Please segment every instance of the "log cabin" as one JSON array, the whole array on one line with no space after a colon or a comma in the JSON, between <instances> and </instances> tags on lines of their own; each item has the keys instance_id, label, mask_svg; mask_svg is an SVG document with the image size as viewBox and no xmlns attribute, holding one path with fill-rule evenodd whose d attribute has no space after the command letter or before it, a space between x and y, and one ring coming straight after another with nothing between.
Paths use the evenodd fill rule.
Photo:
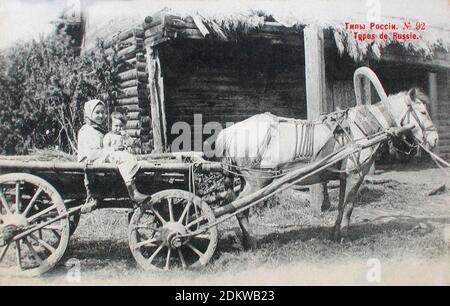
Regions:
<instances>
[{"instance_id":1,"label":"log cabin","mask_svg":"<svg viewBox=\"0 0 450 306\"><path fill-rule=\"evenodd\" d=\"M160 152L180 149L172 146L181 131L173 129L176 122L185 122L190 128L192 139L190 150L201 150L201 142L212 135L203 132L204 125L209 122L217 122L222 125L243 120L257 113L270 112L278 116L306 119L314 119L325 113L354 106L356 101L353 83L353 73L358 66L369 66L379 77L387 93L391 94L417 86L425 90L431 98L430 113L440 132L440 155L450 160L450 95L449 91L450 71L450 10L446 0L437 0L433 6L417 0L409 1L407 8L402 1L376 1L366 6L355 0L335 1L269 2L254 2L230 6L224 1L204 1L170 4L135 0L131 1L112 1L116 18L95 20L97 7L90 9L85 37L85 49L93 48L95 40L102 39L106 48L118 50L121 63L119 78L124 92L118 104L128 109L129 122L128 133L139 139L142 152ZM369 84L365 84L365 103L376 102L378 98ZM349 29L349 25L364 25L353 29ZM119 4L125 5L127 9L121 10Z\"/></svg>"}]
</instances>

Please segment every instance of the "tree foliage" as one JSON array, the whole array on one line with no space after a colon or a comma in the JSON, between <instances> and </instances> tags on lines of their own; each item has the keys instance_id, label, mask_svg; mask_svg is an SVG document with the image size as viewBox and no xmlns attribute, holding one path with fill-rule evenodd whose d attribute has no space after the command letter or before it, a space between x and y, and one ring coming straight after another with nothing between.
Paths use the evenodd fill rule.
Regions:
<instances>
[{"instance_id":1,"label":"tree foliage","mask_svg":"<svg viewBox=\"0 0 450 306\"><path fill-rule=\"evenodd\" d=\"M93 98L101 98L112 104L117 96L118 85L115 60L114 56L107 56L102 48L100 41L96 50L80 55L78 50L71 45L69 37L59 34L53 34L33 41L17 43L12 47L0 53L0 154L24 154L31 148L45 148L58 146L61 150L71 153L76 152L76 133L83 123L83 103Z\"/></svg>"}]
</instances>

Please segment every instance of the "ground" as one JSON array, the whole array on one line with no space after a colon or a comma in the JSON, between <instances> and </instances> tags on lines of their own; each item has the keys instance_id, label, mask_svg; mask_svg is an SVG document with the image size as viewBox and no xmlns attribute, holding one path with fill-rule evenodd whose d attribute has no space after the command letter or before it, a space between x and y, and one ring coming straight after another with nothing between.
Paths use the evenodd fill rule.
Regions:
<instances>
[{"instance_id":1,"label":"ground","mask_svg":"<svg viewBox=\"0 0 450 306\"><path fill-rule=\"evenodd\" d=\"M255 250L245 251L239 246L240 231L234 217L219 226L220 241L217 250L209 264L199 271L185 271L179 270L157 273L144 272L137 268L128 247L127 234L127 214L120 210L100 210L82 217L80 225L72 239L65 257L55 269L40 278L26 279L0 279L0 284L111 284L189 285L285 285L332 284L450 284L449 238L450 234L450 201L448 189L438 191L436 195L428 194L444 184L450 189L450 175L429 165L410 164L403 165L378 167L376 172L361 188L353 214L349 241L337 243L330 240L331 227L334 223L336 212L334 208L319 215L313 214L304 195L298 191L288 190L277 196L265 207L260 207L252 212L251 223L258 239L258 246ZM74 278L70 266L74 263L80 267L80 279ZM337 188L330 190L333 203L337 201ZM381 270L374 271L379 266Z\"/></svg>"}]
</instances>

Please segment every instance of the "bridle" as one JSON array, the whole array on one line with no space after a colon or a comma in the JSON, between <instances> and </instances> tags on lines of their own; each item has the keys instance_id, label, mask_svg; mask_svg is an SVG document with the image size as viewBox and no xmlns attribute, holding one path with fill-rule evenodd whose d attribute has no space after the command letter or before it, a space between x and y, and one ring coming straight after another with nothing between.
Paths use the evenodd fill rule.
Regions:
<instances>
[{"instance_id":1,"label":"bridle","mask_svg":"<svg viewBox=\"0 0 450 306\"><path fill-rule=\"evenodd\" d=\"M411 123L411 116L413 117L419 126L422 131L422 139L420 145L424 145L428 143L427 138L427 134L432 132L436 132L437 128L432 123L430 127L425 127L423 123L420 120L415 109L413 108L412 101L406 97L405 98L405 103L407 106L407 108L400 121L400 126L403 126ZM414 145L407 143L411 146L413 146ZM415 139L419 141L421 140L417 139ZM405 142L407 142L406 139Z\"/></svg>"}]
</instances>

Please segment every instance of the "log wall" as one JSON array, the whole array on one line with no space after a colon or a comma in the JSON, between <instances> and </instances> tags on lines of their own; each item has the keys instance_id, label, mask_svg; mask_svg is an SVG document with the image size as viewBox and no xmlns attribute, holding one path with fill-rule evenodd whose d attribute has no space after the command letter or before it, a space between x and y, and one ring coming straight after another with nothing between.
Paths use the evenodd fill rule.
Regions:
<instances>
[{"instance_id":1,"label":"log wall","mask_svg":"<svg viewBox=\"0 0 450 306\"><path fill-rule=\"evenodd\" d=\"M114 35L105 44L108 54L116 57L121 92L116 106L126 110L128 122L127 121L126 132L135 140L136 148L134 148L134 153L150 153L153 148L153 143L150 124L151 120L150 115L150 108L147 67L144 44L144 31L143 27L135 27Z\"/></svg>"},{"instance_id":2,"label":"log wall","mask_svg":"<svg viewBox=\"0 0 450 306\"><path fill-rule=\"evenodd\" d=\"M301 118L306 118L306 99L304 69L302 51L294 47L265 45L261 42L252 44L212 43L197 41L193 46L186 42L181 46L170 44L160 50L161 61L163 67L169 143L179 135L171 133L172 125L179 121L186 122L191 126L191 131L196 133L203 141L211 135L202 135L202 130L200 125L209 122L218 122L224 127L227 122L237 122L259 113L270 112L279 116ZM201 121L194 122L194 114L201 115Z\"/></svg>"}]
</instances>

